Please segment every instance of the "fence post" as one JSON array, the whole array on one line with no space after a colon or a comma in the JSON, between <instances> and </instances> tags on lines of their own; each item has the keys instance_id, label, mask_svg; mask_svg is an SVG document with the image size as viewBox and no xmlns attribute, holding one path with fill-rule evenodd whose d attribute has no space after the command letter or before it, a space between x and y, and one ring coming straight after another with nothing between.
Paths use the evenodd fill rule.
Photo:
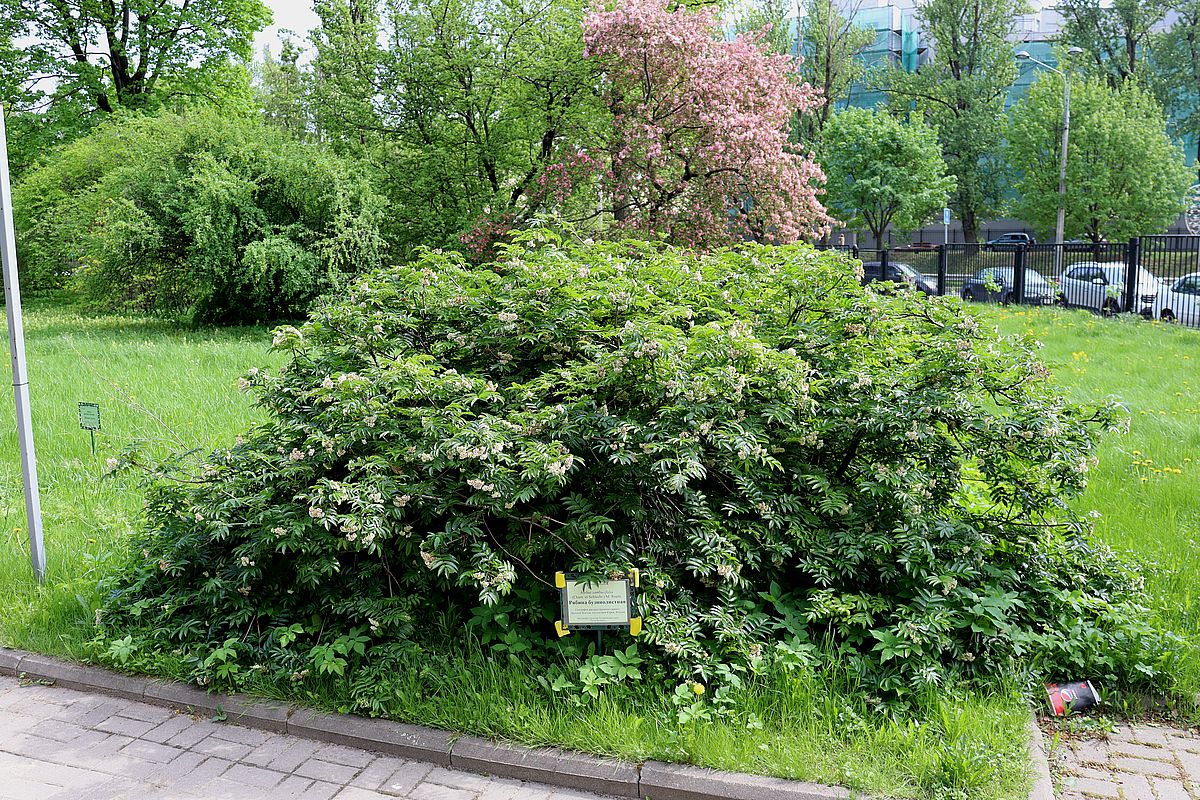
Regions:
<instances>
[{"instance_id":1,"label":"fence post","mask_svg":"<svg viewBox=\"0 0 1200 800\"><path fill-rule=\"evenodd\" d=\"M888 281L889 250L885 247L880 250L880 281Z\"/></svg>"},{"instance_id":2,"label":"fence post","mask_svg":"<svg viewBox=\"0 0 1200 800\"><path fill-rule=\"evenodd\" d=\"M1125 283L1123 288L1124 294L1124 301L1122 310L1129 313L1140 313L1140 299L1137 294L1138 280L1141 256L1140 237L1132 237L1129 241L1126 256Z\"/></svg>"},{"instance_id":3,"label":"fence post","mask_svg":"<svg viewBox=\"0 0 1200 800\"><path fill-rule=\"evenodd\" d=\"M1025 249L1024 245L1018 245L1014 252L1013 267L1014 271L1013 278L1012 297L1011 302L1017 304L1021 304L1025 302Z\"/></svg>"},{"instance_id":4,"label":"fence post","mask_svg":"<svg viewBox=\"0 0 1200 800\"><path fill-rule=\"evenodd\" d=\"M859 249L856 243L855 245L852 246L851 251L853 258L858 259L859 257Z\"/></svg>"},{"instance_id":5,"label":"fence post","mask_svg":"<svg viewBox=\"0 0 1200 800\"><path fill-rule=\"evenodd\" d=\"M948 246L943 244L938 246L937 273L937 292L938 296L945 296L946 294L948 279Z\"/></svg>"}]
</instances>

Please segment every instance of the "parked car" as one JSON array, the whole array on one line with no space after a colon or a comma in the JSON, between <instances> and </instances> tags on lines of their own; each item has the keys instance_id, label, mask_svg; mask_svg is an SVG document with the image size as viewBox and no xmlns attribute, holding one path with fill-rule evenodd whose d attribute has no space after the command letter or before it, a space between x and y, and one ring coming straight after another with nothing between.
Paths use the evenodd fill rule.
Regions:
<instances>
[{"instance_id":1,"label":"parked car","mask_svg":"<svg viewBox=\"0 0 1200 800\"><path fill-rule=\"evenodd\" d=\"M1064 241L1063 246L1065 252L1081 253L1096 252L1102 251L1109 247L1109 242L1103 239L1098 242L1077 238Z\"/></svg>"},{"instance_id":2,"label":"parked car","mask_svg":"<svg viewBox=\"0 0 1200 800\"><path fill-rule=\"evenodd\" d=\"M1192 273L1179 279L1169 286L1162 286L1151 308L1151 317L1168 322L1177 322L1187 325L1200 327L1200 273Z\"/></svg>"},{"instance_id":3,"label":"parked car","mask_svg":"<svg viewBox=\"0 0 1200 800\"><path fill-rule=\"evenodd\" d=\"M912 242L912 243L895 248L896 251L936 251L940 245L938 243L930 242Z\"/></svg>"},{"instance_id":4,"label":"parked car","mask_svg":"<svg viewBox=\"0 0 1200 800\"><path fill-rule=\"evenodd\" d=\"M1036 240L1027 233L1007 233L997 238L989 240L983 245L983 249L994 251L1015 250L1021 247L1036 244Z\"/></svg>"},{"instance_id":5,"label":"parked car","mask_svg":"<svg viewBox=\"0 0 1200 800\"><path fill-rule=\"evenodd\" d=\"M1160 289L1160 281L1146 270L1139 268L1137 276L1135 297L1128 308L1125 302L1126 266L1122 261L1104 262L1087 261L1075 264L1067 269L1060 282L1059 305L1086 308L1107 315L1128 311L1136 311L1146 316L1150 315L1152 306Z\"/></svg>"},{"instance_id":6,"label":"parked car","mask_svg":"<svg viewBox=\"0 0 1200 800\"><path fill-rule=\"evenodd\" d=\"M968 301L1009 303L1013 301L1013 281L1016 271L1011 267L990 267L979 270L965 281L961 294L963 300ZM1026 268L1024 272L1024 302L1030 304L1040 304L1047 305L1053 303L1057 294L1053 285L1034 269Z\"/></svg>"},{"instance_id":7,"label":"parked car","mask_svg":"<svg viewBox=\"0 0 1200 800\"><path fill-rule=\"evenodd\" d=\"M881 273L881 262L877 261L863 262L864 273L862 281L863 285L879 281L889 281L911 289L919 291L927 295L936 295L936 287L930 283L926 277L910 265L900 262L889 261L885 277Z\"/></svg>"}]
</instances>

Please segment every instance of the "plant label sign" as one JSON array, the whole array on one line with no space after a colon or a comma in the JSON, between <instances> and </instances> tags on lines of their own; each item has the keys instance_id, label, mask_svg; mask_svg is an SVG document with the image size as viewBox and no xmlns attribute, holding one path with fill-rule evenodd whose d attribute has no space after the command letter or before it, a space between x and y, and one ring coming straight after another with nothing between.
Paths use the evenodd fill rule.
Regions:
<instances>
[{"instance_id":1,"label":"plant label sign","mask_svg":"<svg viewBox=\"0 0 1200 800\"><path fill-rule=\"evenodd\" d=\"M85 430L92 431L101 430L100 406L96 403L86 402L80 402L78 405L78 411L80 427Z\"/></svg>"},{"instance_id":2,"label":"plant label sign","mask_svg":"<svg viewBox=\"0 0 1200 800\"><path fill-rule=\"evenodd\" d=\"M81 429L88 431L91 439L91 450L93 455L95 455L95 431L100 430L101 426L100 408L97 403L89 402L78 402L78 411L79 421Z\"/></svg>"},{"instance_id":3,"label":"plant label sign","mask_svg":"<svg viewBox=\"0 0 1200 800\"><path fill-rule=\"evenodd\" d=\"M573 630L594 630L627 629L635 636L641 632L642 621L636 610L636 594L640 584L640 577L637 570L631 570L626 577L597 582L584 582L580 574L559 572L555 576L555 584L560 593L561 619L554 624L560 637L567 635Z\"/></svg>"}]
</instances>

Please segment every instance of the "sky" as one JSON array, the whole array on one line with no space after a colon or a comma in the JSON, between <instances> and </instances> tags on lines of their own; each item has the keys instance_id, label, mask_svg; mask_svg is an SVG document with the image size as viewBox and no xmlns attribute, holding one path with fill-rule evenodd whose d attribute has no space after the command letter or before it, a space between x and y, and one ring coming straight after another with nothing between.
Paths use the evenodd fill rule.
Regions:
<instances>
[{"instance_id":1,"label":"sky","mask_svg":"<svg viewBox=\"0 0 1200 800\"><path fill-rule=\"evenodd\" d=\"M264 46L269 46L274 53L278 53L278 33L280 29L287 29L296 33L298 42L303 44L306 39L308 31L317 25L318 19L314 11L312 0L265 0L266 5L270 7L274 15L273 25L259 33L255 40L255 52L259 54Z\"/></svg>"}]
</instances>

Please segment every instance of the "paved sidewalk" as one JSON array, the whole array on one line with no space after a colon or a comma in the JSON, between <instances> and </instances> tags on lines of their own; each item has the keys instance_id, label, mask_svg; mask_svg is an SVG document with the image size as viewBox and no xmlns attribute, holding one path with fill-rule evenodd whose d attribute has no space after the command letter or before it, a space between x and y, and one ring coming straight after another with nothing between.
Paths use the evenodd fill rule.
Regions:
<instances>
[{"instance_id":1,"label":"paved sidewalk","mask_svg":"<svg viewBox=\"0 0 1200 800\"><path fill-rule=\"evenodd\" d=\"M511 780L494 779L354 749L189 717L162 707L53 687L21 684L17 679L0 676L0 800L332 800L365 800L400 797L415 800L603 800L597 795Z\"/></svg>"},{"instance_id":2,"label":"paved sidewalk","mask_svg":"<svg viewBox=\"0 0 1200 800\"><path fill-rule=\"evenodd\" d=\"M1164 726L1144 725L1124 725L1106 738L1072 738L1058 743L1051 757L1052 770L1056 773L1057 797L1061 800L1082 800L1086 798L1102 798L1114 800L1200 800L1200 736L1196 732Z\"/></svg>"}]
</instances>

